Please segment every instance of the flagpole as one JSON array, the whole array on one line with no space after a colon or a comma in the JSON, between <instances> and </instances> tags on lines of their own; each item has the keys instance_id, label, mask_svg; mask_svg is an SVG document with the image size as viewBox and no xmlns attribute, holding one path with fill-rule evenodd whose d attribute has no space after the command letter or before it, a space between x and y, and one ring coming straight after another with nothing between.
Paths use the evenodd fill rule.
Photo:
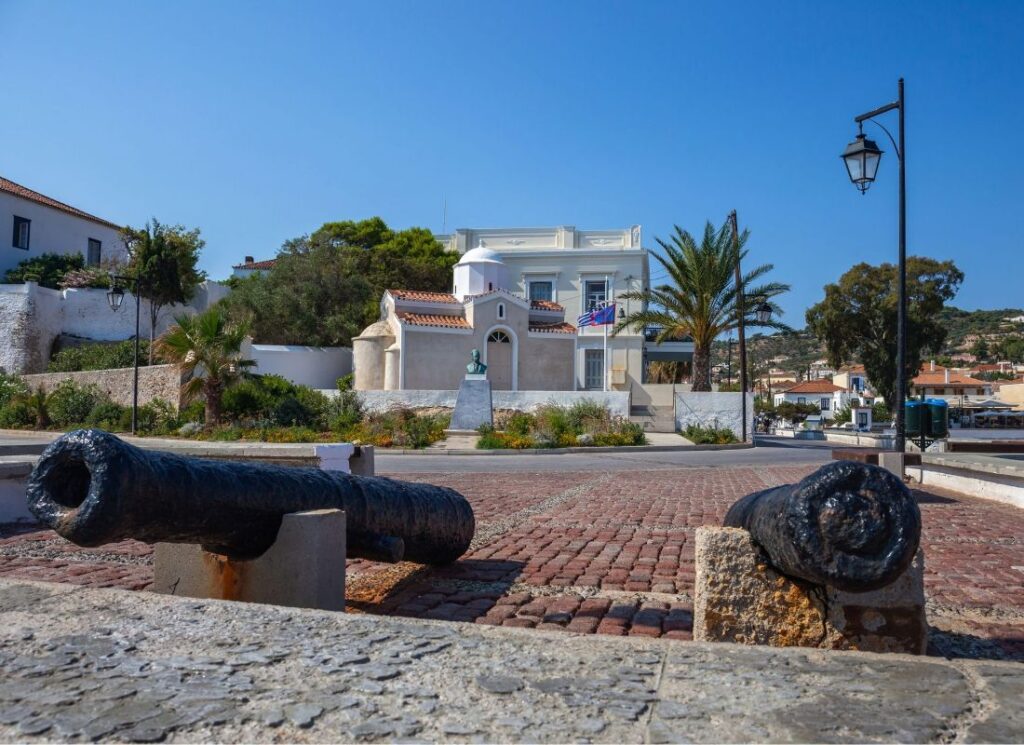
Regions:
<instances>
[{"instance_id":1,"label":"flagpole","mask_svg":"<svg viewBox=\"0 0 1024 745\"><path fill-rule=\"evenodd\" d=\"M610 362L608 358L608 325L606 322L602 324L603 328L604 346L603 356L604 374L604 392L608 392L608 382L610 367ZM609 279L606 274L605 279L606 296L605 303L605 308L608 308L608 295L610 294ZM602 318L605 322L608 319Z\"/></svg>"}]
</instances>

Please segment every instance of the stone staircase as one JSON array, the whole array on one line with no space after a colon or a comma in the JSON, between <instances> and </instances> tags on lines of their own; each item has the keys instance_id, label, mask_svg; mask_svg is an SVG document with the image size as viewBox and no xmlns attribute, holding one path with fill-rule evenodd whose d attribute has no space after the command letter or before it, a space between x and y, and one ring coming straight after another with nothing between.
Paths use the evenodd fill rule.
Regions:
<instances>
[{"instance_id":1,"label":"stone staircase","mask_svg":"<svg viewBox=\"0 0 1024 745\"><path fill-rule=\"evenodd\" d=\"M641 405L633 405L630 411L630 421L641 424L646 432L675 432L675 423L674 410L672 406Z\"/></svg>"}]
</instances>

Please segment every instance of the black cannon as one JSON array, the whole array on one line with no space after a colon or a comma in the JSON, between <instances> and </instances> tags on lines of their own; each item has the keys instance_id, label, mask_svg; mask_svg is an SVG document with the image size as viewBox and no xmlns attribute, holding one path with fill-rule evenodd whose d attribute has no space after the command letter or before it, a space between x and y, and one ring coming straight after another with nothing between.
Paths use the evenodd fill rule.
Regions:
<instances>
[{"instance_id":1,"label":"black cannon","mask_svg":"<svg viewBox=\"0 0 1024 745\"><path fill-rule=\"evenodd\" d=\"M348 555L379 560L442 564L454 561L468 549L475 530L473 509L463 495L444 487L320 470L217 461L141 450L102 430L79 430L64 435L46 448L27 482L28 507L37 518L70 541L86 547L131 538L147 542L200 543L205 550L241 560L259 556L273 544L284 514L311 510L335 508L346 511Z\"/></svg>"},{"instance_id":2,"label":"black cannon","mask_svg":"<svg viewBox=\"0 0 1024 745\"><path fill-rule=\"evenodd\" d=\"M787 575L852 592L862 592L880 588L892 582L910 565L919 545L921 526L920 511L912 495L899 478L883 468L849 461L837 461L821 468L797 483L775 487L748 495L732 505L725 518L724 526L746 528L755 542L763 548L775 568Z\"/></svg>"}]
</instances>

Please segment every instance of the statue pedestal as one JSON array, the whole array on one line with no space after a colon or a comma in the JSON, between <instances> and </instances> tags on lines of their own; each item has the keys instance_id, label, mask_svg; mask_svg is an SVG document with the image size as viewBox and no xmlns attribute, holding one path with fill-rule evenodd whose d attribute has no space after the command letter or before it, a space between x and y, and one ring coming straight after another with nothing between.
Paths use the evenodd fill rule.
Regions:
<instances>
[{"instance_id":1,"label":"statue pedestal","mask_svg":"<svg viewBox=\"0 0 1024 745\"><path fill-rule=\"evenodd\" d=\"M484 374L475 375L467 374L465 379L461 381L450 425L449 432L456 431L475 432L482 424L493 425L491 386Z\"/></svg>"},{"instance_id":2,"label":"statue pedestal","mask_svg":"<svg viewBox=\"0 0 1024 745\"><path fill-rule=\"evenodd\" d=\"M343 611L345 599L346 526L345 513L338 509L284 514L275 543L257 559L238 561L205 551L197 544L157 543L154 550L154 577L152 591L180 596L264 603L276 605Z\"/></svg>"}]
</instances>

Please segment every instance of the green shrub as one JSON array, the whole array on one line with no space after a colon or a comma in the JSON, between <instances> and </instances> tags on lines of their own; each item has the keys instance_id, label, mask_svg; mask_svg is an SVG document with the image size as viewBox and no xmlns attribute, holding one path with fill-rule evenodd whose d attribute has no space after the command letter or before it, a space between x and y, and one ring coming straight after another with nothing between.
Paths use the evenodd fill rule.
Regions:
<instances>
[{"instance_id":1,"label":"green shrub","mask_svg":"<svg viewBox=\"0 0 1024 745\"><path fill-rule=\"evenodd\" d=\"M715 426L690 425L682 432L683 436L696 444L729 444L739 442L732 430L728 428L722 428Z\"/></svg>"},{"instance_id":2,"label":"green shrub","mask_svg":"<svg viewBox=\"0 0 1024 745\"><path fill-rule=\"evenodd\" d=\"M57 427L68 427L85 423L90 413L97 404L107 398L94 384L81 386L70 380L64 380L49 395L47 399L47 406L50 418Z\"/></svg>"},{"instance_id":3,"label":"green shrub","mask_svg":"<svg viewBox=\"0 0 1024 745\"><path fill-rule=\"evenodd\" d=\"M325 423L330 430L341 434L346 433L361 422L364 416L364 409L357 393L349 388L343 388L339 386L339 393L327 402L324 412Z\"/></svg>"},{"instance_id":4,"label":"green shrub","mask_svg":"<svg viewBox=\"0 0 1024 745\"><path fill-rule=\"evenodd\" d=\"M126 431L129 427L123 426L123 418L126 413L130 424L131 409L117 404L109 400L101 400L96 403L86 416L84 423L90 426L112 431Z\"/></svg>"},{"instance_id":5,"label":"green shrub","mask_svg":"<svg viewBox=\"0 0 1024 745\"><path fill-rule=\"evenodd\" d=\"M7 406L13 399L29 394L29 388L22 378L16 375L7 374L0 370L0 408Z\"/></svg>"},{"instance_id":6,"label":"green shrub","mask_svg":"<svg viewBox=\"0 0 1024 745\"><path fill-rule=\"evenodd\" d=\"M43 253L39 256L23 260L14 268L7 271L4 278L4 283L23 283L27 281L33 281L38 282L40 286L58 290L61 281L69 271L82 269L84 265L84 258L80 253L66 254Z\"/></svg>"},{"instance_id":7,"label":"green shrub","mask_svg":"<svg viewBox=\"0 0 1024 745\"><path fill-rule=\"evenodd\" d=\"M21 428L30 427L35 424L36 418L32 409L24 397L12 400L4 406L0 406L0 428Z\"/></svg>"},{"instance_id":8,"label":"green shrub","mask_svg":"<svg viewBox=\"0 0 1024 745\"><path fill-rule=\"evenodd\" d=\"M505 430L508 434L522 436L529 434L535 423L535 417L531 414L520 412L515 412L508 420L505 426Z\"/></svg>"},{"instance_id":9,"label":"green shrub","mask_svg":"<svg viewBox=\"0 0 1024 745\"><path fill-rule=\"evenodd\" d=\"M179 413L177 419L180 424L193 423L204 423L205 419L205 402L201 399L190 401Z\"/></svg>"},{"instance_id":10,"label":"green shrub","mask_svg":"<svg viewBox=\"0 0 1024 745\"><path fill-rule=\"evenodd\" d=\"M493 426L485 424L480 426L477 430L480 436L476 445L476 449L501 449L505 447L503 437L500 433L496 432Z\"/></svg>"},{"instance_id":11,"label":"green shrub","mask_svg":"<svg viewBox=\"0 0 1024 745\"><path fill-rule=\"evenodd\" d=\"M588 426L598 422L604 422L610 420L610 412L607 406L590 399L582 399L575 402L568 407L566 414L570 428L578 433L584 431Z\"/></svg>"},{"instance_id":12,"label":"green shrub","mask_svg":"<svg viewBox=\"0 0 1024 745\"><path fill-rule=\"evenodd\" d=\"M267 389L262 386L259 377L242 381L226 389L222 395L222 414L232 420L264 418L268 418L277 402ZM204 409L199 419L206 415Z\"/></svg>"},{"instance_id":13,"label":"green shrub","mask_svg":"<svg viewBox=\"0 0 1024 745\"><path fill-rule=\"evenodd\" d=\"M114 344L84 344L63 349L52 357L46 369L50 372L72 372L88 370L99 370L132 367L134 363L134 340L128 340ZM140 339L139 365L145 367L148 363L149 341Z\"/></svg>"}]
</instances>

